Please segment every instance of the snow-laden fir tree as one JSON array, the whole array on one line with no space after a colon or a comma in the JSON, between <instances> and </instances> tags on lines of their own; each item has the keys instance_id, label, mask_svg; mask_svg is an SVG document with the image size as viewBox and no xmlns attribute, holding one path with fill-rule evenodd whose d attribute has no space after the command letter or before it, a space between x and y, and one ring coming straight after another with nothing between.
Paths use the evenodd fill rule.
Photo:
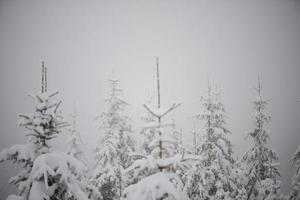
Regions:
<instances>
[{"instance_id":1,"label":"snow-laden fir tree","mask_svg":"<svg viewBox=\"0 0 300 200\"><path fill-rule=\"evenodd\" d=\"M224 104L220 101L220 93L213 91L209 84L206 96L201 98L201 101L203 109L202 113L195 116L195 117L203 122L205 128L201 131L194 132L194 149L197 159L193 164L187 174L185 189L190 198L195 200L202 199L242 199L243 192L237 183L239 181L233 178L235 170L233 156L232 145L228 137L229 131L226 126L225 108Z\"/></svg>"},{"instance_id":2,"label":"snow-laden fir tree","mask_svg":"<svg viewBox=\"0 0 300 200\"><path fill-rule=\"evenodd\" d=\"M151 108L147 105L143 105L151 117L149 117L151 124L144 128L151 130L146 137L149 142L145 151L146 154L141 156L142 158L136 160L131 166L126 169L126 174L130 174L133 177L137 177L137 182L127 187L124 192L123 197L124 200L155 200L159 199L164 200L186 200L189 198L182 192L183 184L178 175L174 172L178 163L182 161L182 155L176 152L176 141L171 132L165 132L164 128L171 126L173 126L173 123L165 124L162 123L162 119L169 113L178 107L180 104L174 104L167 109L161 108L160 95L159 68L157 59L157 84L158 104L157 109ZM153 123L153 119L155 119L156 123Z\"/></svg>"},{"instance_id":3,"label":"snow-laden fir tree","mask_svg":"<svg viewBox=\"0 0 300 200\"><path fill-rule=\"evenodd\" d=\"M84 145L82 141L81 136L77 129L76 125L78 116L75 109L75 105L73 109L73 113L71 116L72 120L71 125L68 130L70 134L70 136L67 143L67 154L75 158L87 166L87 159L86 154L84 150Z\"/></svg>"},{"instance_id":4,"label":"snow-laden fir tree","mask_svg":"<svg viewBox=\"0 0 300 200\"><path fill-rule=\"evenodd\" d=\"M292 178L291 189L291 190L287 198L289 200L296 200L300 198L300 144L297 149L292 158L293 164L294 165L296 169L295 173Z\"/></svg>"},{"instance_id":5,"label":"snow-laden fir tree","mask_svg":"<svg viewBox=\"0 0 300 200\"><path fill-rule=\"evenodd\" d=\"M74 158L84 165L84 167L79 175L81 176L76 178L83 180L85 185L83 185L87 194L90 199L97 199L101 198L101 195L98 190L92 183L90 179L90 175L89 171L90 169L88 166L88 162L84 148L84 144L81 138L80 132L77 129L77 120L78 116L76 112L75 103L74 105L73 112L71 115L71 123L68 129L69 135L69 137L67 141L67 149L66 153L73 158Z\"/></svg>"},{"instance_id":6,"label":"snow-laden fir tree","mask_svg":"<svg viewBox=\"0 0 300 200\"><path fill-rule=\"evenodd\" d=\"M267 144L270 137L268 127L270 123L271 119L270 115L267 111L267 107L269 100L265 99L262 95L262 86L260 80L258 80L258 85L256 89L257 93L257 97L253 100L255 112L253 116L254 118L254 130L248 133L248 134L252 139L254 143L252 147L245 153L242 159L246 167L246 176L248 180L245 186L247 193L247 199L251 200L262 199L272 199L279 198L281 195L278 186L280 183L278 179L280 175L278 168L278 156L276 152L270 148L269 148Z\"/></svg>"},{"instance_id":7,"label":"snow-laden fir tree","mask_svg":"<svg viewBox=\"0 0 300 200\"><path fill-rule=\"evenodd\" d=\"M49 142L56 137L62 132L62 128L69 124L63 120L59 107L62 102L61 100L54 100L55 96L58 95L58 91L48 93L47 88L47 69L44 65L44 62L42 62L42 92L35 95L28 95L36 101L35 109L33 113L23 114L19 114L20 117L19 126L25 128L26 132L26 136L28 136L29 140L34 146L35 157L45 153L49 153L50 146Z\"/></svg>"},{"instance_id":8,"label":"snow-laden fir tree","mask_svg":"<svg viewBox=\"0 0 300 200\"><path fill-rule=\"evenodd\" d=\"M23 145L15 145L1 152L0 161L9 161L9 160L22 166L22 170L14 177L11 178L9 182L15 185L18 189L19 195L23 196L27 199L31 188L29 179L33 164L36 158L40 155L49 152L50 145L49 142L52 138L57 136L61 131L62 126L65 125L59 112L58 113L58 108L60 104L60 101L53 101L53 97L59 93L56 92L49 95L47 92L47 88L45 79L45 75L46 69L43 64L42 69L42 92L35 95L28 95L36 101L36 105L33 113L24 114L20 114L19 126L25 128L25 133L27 137L27 144Z\"/></svg>"},{"instance_id":9,"label":"snow-laden fir tree","mask_svg":"<svg viewBox=\"0 0 300 200\"><path fill-rule=\"evenodd\" d=\"M7 199L37 200L52 199L50 200L61 199L86 199L84 190L86 186L81 178L83 166L73 158L63 154L55 154L51 153L50 143L53 138L59 135L67 124L64 120L59 109L61 101L53 99L59 92L47 93L47 68L45 68L43 62L42 69L42 92L35 95L30 95L36 102L33 113L24 114L20 114L20 118L19 126L25 128L27 139L27 144L21 145L16 145L4 150L0 154L0 162L9 161L19 164L22 168L18 174L10 179L9 182L15 185L18 190L18 196L14 195L10 195Z\"/></svg>"},{"instance_id":10,"label":"snow-laden fir tree","mask_svg":"<svg viewBox=\"0 0 300 200\"><path fill-rule=\"evenodd\" d=\"M95 186L99 188L104 200L120 199L126 181L123 175L123 170L132 164L131 154L135 149L135 143L132 134L132 129L129 116L125 115L125 109L128 104L118 96L121 91L117 86L120 80L113 79L110 80L111 86L111 90L110 97L106 101L108 104L108 110L98 116L101 124L100 127L103 131L103 136L100 141L95 150L95 159L96 163L93 174L92 180Z\"/></svg>"}]
</instances>

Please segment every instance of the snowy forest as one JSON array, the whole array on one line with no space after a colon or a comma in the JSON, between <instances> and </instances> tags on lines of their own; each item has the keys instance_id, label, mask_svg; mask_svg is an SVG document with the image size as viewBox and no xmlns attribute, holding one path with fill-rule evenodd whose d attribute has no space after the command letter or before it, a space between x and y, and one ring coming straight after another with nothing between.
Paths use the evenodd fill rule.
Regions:
<instances>
[{"instance_id":1,"label":"snowy forest","mask_svg":"<svg viewBox=\"0 0 300 200\"><path fill-rule=\"evenodd\" d=\"M136 116L128 116L126 109L130 105L125 99L121 98L122 88L122 83L116 78L109 79L110 93L102 95L106 104L106 109L95 113L96 117L96 123L99 128L98 143L93 148L93 155L88 156L84 149L85 142L80 138L82 133L77 127L77 120L80 116L76 111L75 104L71 117L61 112L61 108L64 104L60 99L58 91L51 91L51 85L48 85L48 72L44 62L42 62L41 89L39 93L29 94L35 105L28 113L19 114L19 127L23 129L24 135L27 139L27 143L14 145L0 152L0 163L11 162L22 167L19 172L7 181L18 189L18 194L10 194L6 200L162 200L225 200L229 199L254 200L300 200L300 145L291 158L294 168L294 175L290 181L291 185L289 193L282 193L281 188L279 162L279 155L268 145L272 134L269 130L271 123L271 115L268 110L269 99L264 96L263 77L258 77L254 89L256 93L252 100L253 108L253 127L245 136L252 145L249 149L245 149L244 154L238 158L234 154L234 145L228 136L232 134L227 125L226 105L223 104L220 89L212 87L213 83L207 81L207 87L199 101L200 113L194 113L193 119L202 126L199 130L191 128L193 136L191 143L183 142L183 133L180 127L176 126L176 122L167 120L166 116L180 108L181 103L175 101L170 105L161 105L161 77L158 57L155 66L156 73L148 76L155 76L156 82L155 101L143 103L144 112L137 116L143 119L144 127L135 134L131 118ZM68 134L64 152L58 152L52 146L52 139L61 134ZM93 156L93 160L88 159Z\"/></svg>"}]
</instances>

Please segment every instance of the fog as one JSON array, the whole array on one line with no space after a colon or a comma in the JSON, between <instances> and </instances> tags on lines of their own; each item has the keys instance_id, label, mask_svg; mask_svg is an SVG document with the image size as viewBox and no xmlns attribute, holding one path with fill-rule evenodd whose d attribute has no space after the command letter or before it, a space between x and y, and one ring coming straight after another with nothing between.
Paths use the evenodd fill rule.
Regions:
<instances>
[{"instance_id":1,"label":"fog","mask_svg":"<svg viewBox=\"0 0 300 200\"><path fill-rule=\"evenodd\" d=\"M235 156L240 157L252 145L251 138L246 139L246 132L253 128L251 116L253 111L252 101L256 94L253 88L256 84L258 75L262 78L264 96L270 100L269 110L272 116L272 122L270 128L271 139L269 145L279 153L280 158L283 190L287 192L293 171L290 159L300 142L300 77L300 1L287 0L213 1L30 1L1 0L0 5L0 87L1 94L0 113L0 150L17 143L25 143L24 129L17 127L18 113L32 112L34 103L26 94L41 91L41 60L48 68L48 91L59 90L63 101L62 108L64 115L69 118L75 101L79 117L78 128L86 145L92 163L92 150L101 134L95 116L106 109L106 105L103 101L109 94L109 79L114 71L114 76L120 79L120 87L124 89L122 96L130 105L127 110L133 121L134 130L137 134L142 126L140 118L144 112L143 105L149 98L155 100L155 57L160 57L161 94L162 105L167 106L174 102L183 103L171 116L177 124L177 128L182 128L185 142L191 141L191 130L201 128L198 121L193 120L193 116L201 111L199 98L204 94L208 80L222 92L222 99L226 107L228 127L232 132L230 138L234 145ZM7 184L8 179L16 170L11 164L0 165L0 187L1 199L5 199L10 192L15 190ZM56 149L63 151L67 135L64 134L56 139Z\"/></svg>"}]
</instances>

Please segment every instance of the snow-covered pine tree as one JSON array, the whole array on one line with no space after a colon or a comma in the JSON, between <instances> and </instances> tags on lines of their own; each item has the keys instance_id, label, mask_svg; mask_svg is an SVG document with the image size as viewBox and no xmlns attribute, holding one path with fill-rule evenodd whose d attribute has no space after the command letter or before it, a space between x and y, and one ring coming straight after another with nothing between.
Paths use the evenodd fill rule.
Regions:
<instances>
[{"instance_id":1,"label":"snow-covered pine tree","mask_svg":"<svg viewBox=\"0 0 300 200\"><path fill-rule=\"evenodd\" d=\"M197 200L198 199L234 199L238 196L241 196L238 191L236 180L233 179L234 163L235 162L232 155L232 145L228 137L229 131L226 126L225 115L225 106L220 100L220 93L213 91L209 84L206 96L201 98L203 112L195 116L195 118L201 120L204 124L205 130L194 133L194 146L197 145L194 149L195 153L198 158L193 164L187 174L185 190L191 199Z\"/></svg>"},{"instance_id":2,"label":"snow-covered pine tree","mask_svg":"<svg viewBox=\"0 0 300 200\"><path fill-rule=\"evenodd\" d=\"M71 115L71 122L69 127L68 128L69 136L70 136L67 141L67 149L66 154L77 160L82 164L84 165L84 167L81 172L77 178L78 179L82 181L85 185L82 185L86 193L89 197L91 199L97 199L101 198L101 195L98 190L92 183L90 179L90 175L89 171L88 162L85 150L84 149L84 144L81 138L80 132L77 129L77 120L78 116L76 112L75 104L74 103L73 112ZM75 178L76 176L78 174L75 174Z\"/></svg>"},{"instance_id":3,"label":"snow-covered pine tree","mask_svg":"<svg viewBox=\"0 0 300 200\"><path fill-rule=\"evenodd\" d=\"M70 134L70 136L67 143L68 148L67 150L67 154L75 158L81 162L86 166L87 166L87 159L86 154L84 150L84 145L82 141L81 136L77 129L76 125L78 116L76 112L75 106L74 104L73 112L71 115L72 120L71 125L68 130Z\"/></svg>"},{"instance_id":4,"label":"snow-covered pine tree","mask_svg":"<svg viewBox=\"0 0 300 200\"><path fill-rule=\"evenodd\" d=\"M19 114L20 117L19 126L25 128L26 132L26 135L28 139L27 144L21 145L14 145L11 147L2 151L0 154L0 162L9 161L22 165L22 170L15 176L10 179L9 182L15 185L18 189L18 193L26 199L28 198L31 187L29 183L30 183L30 175L34 161L40 155L49 152L50 145L49 142L52 138L58 135L61 131L62 126L65 125L58 111L59 106L61 101L53 101L53 97L59 93L57 92L53 93L49 95L47 92L47 79L45 75L47 72L47 68L44 67L44 63L42 63L42 92L35 95L28 95L31 97L37 102L37 104L33 113L25 114Z\"/></svg>"},{"instance_id":5,"label":"snow-covered pine tree","mask_svg":"<svg viewBox=\"0 0 300 200\"><path fill-rule=\"evenodd\" d=\"M100 127L103 131L103 136L95 150L95 159L96 163L93 174L92 180L95 186L99 188L104 200L119 199L121 197L124 185L126 181L123 175L123 170L132 164L131 154L135 149L135 143L132 136L132 129L129 116L125 115L125 108L128 104L118 96L118 93L122 91L116 87L120 80L114 79L110 79L111 89L110 97L106 101L108 104L108 110L102 113L98 117L101 123Z\"/></svg>"},{"instance_id":6,"label":"snow-covered pine tree","mask_svg":"<svg viewBox=\"0 0 300 200\"><path fill-rule=\"evenodd\" d=\"M257 88L255 88L257 92L257 96L254 100L254 110L255 108L254 117L254 130L247 134L253 139L254 144L244 155L242 159L246 167L248 180L245 187L247 192L247 199L251 200L264 199L274 199L270 196L276 196L278 197L282 194L279 194L279 190L273 188L278 188L279 181L278 178L280 175L276 161L278 161L278 156L276 152L268 147L267 144L270 137L268 129L271 119L270 114L266 111L269 101L262 97L262 86L259 78ZM270 187L272 182L273 187Z\"/></svg>"},{"instance_id":7,"label":"snow-covered pine tree","mask_svg":"<svg viewBox=\"0 0 300 200\"><path fill-rule=\"evenodd\" d=\"M51 153L50 145L50 141L62 132L63 127L67 125L62 116L59 110L62 101L53 99L59 92L49 93L47 91L47 68L44 67L44 63L42 63L42 92L35 95L29 95L37 102L33 113L25 114L20 114L20 118L19 126L26 129L26 135L28 139L27 144L23 145L16 145L4 150L0 154L0 162L11 161L21 165L22 169L17 175L11 178L9 182L13 184L17 187L19 195L10 195L7 199L38 200L51 199L51 200L72 198L73 199L86 200L84 190L86 186L83 180L80 179L83 169L79 162L65 154Z\"/></svg>"},{"instance_id":8,"label":"snow-covered pine tree","mask_svg":"<svg viewBox=\"0 0 300 200\"><path fill-rule=\"evenodd\" d=\"M294 167L295 165L296 171L292 178L291 189L291 190L287 198L289 200L296 200L300 198L300 144L297 149L292 158L293 163Z\"/></svg>"},{"instance_id":9,"label":"snow-covered pine tree","mask_svg":"<svg viewBox=\"0 0 300 200\"><path fill-rule=\"evenodd\" d=\"M47 69L44 65L44 62L42 62L42 88L41 93L34 95L28 95L35 100L37 104L36 104L34 113L23 114L19 114L21 119L19 122L19 126L26 129L26 135L34 146L35 157L45 153L49 153L50 146L49 141L59 135L62 131L62 128L69 124L63 120L59 107L62 102L61 100L54 100L55 96L58 95L58 91L50 93L48 93L47 88Z\"/></svg>"},{"instance_id":10,"label":"snow-covered pine tree","mask_svg":"<svg viewBox=\"0 0 300 200\"><path fill-rule=\"evenodd\" d=\"M183 184L180 179L174 171L177 165L182 160L182 155L176 153L175 147L176 141L172 135L173 133L164 132L163 129L166 127L173 126L173 123L167 124L162 124L162 119L169 113L178 107L180 104L174 104L167 109L161 108L159 71L158 58L157 60L157 84L158 104L157 109L150 108L149 106L144 104L145 109L147 110L152 119L156 119L156 123L146 127L145 129L150 129L153 135L148 135L149 145L147 145L147 154L143 156L143 158L136 160L131 166L126 169L126 173L133 173L133 177L138 177L138 182L131 185L125 189L123 197L124 200L133 200L137 199L142 200L155 200L159 199L178 200L186 200L189 198L182 192Z\"/></svg>"}]
</instances>

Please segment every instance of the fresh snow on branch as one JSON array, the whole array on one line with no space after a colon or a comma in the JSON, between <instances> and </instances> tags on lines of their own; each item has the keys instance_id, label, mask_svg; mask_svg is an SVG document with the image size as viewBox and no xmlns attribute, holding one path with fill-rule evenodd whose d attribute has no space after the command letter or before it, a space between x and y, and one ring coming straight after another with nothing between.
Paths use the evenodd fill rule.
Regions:
<instances>
[{"instance_id":1,"label":"fresh snow on branch","mask_svg":"<svg viewBox=\"0 0 300 200\"><path fill-rule=\"evenodd\" d=\"M145 178L136 184L134 184L126 188L122 199L125 200L156 200L160 199L165 200L188 200L189 198L182 192L175 187L172 183L173 179L170 179L166 173L161 172L153 175L151 175Z\"/></svg>"}]
</instances>

